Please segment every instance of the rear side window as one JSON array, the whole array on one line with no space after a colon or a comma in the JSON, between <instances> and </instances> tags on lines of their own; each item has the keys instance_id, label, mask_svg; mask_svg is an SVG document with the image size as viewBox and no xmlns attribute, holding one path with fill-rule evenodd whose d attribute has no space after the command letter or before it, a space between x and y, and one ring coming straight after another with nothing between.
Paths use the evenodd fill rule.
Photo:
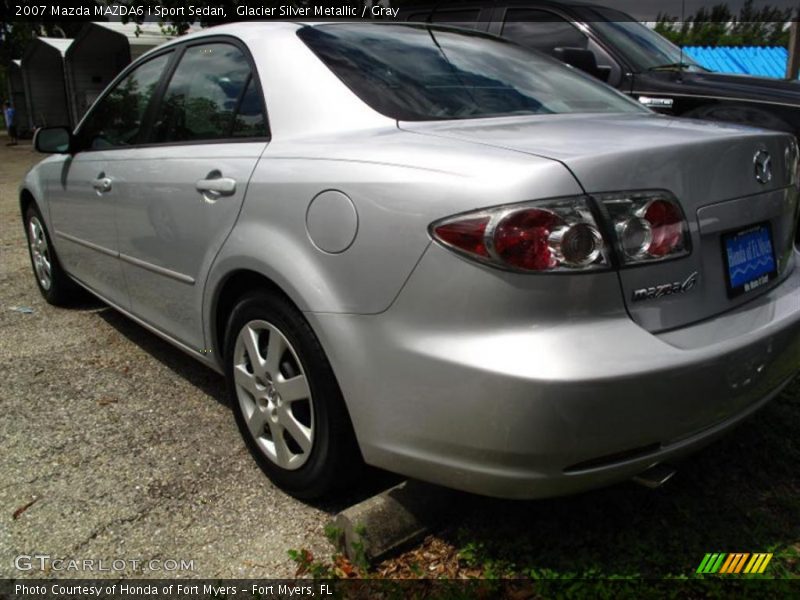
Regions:
<instances>
[{"instance_id":1,"label":"rear side window","mask_svg":"<svg viewBox=\"0 0 800 600\"><path fill-rule=\"evenodd\" d=\"M236 46L225 43L208 43L187 48L168 84L152 131L151 142L156 143L210 141L234 137L247 137L262 136L266 134L266 124L261 102L247 58Z\"/></svg>"},{"instance_id":2,"label":"rear side window","mask_svg":"<svg viewBox=\"0 0 800 600\"><path fill-rule=\"evenodd\" d=\"M498 38L470 32L444 29L430 25L353 23L308 26L298 31L298 35L325 64L360 98L378 112L397 120L448 120L496 116L591 112L648 112L645 108L608 87L543 55Z\"/></svg>"},{"instance_id":3,"label":"rear side window","mask_svg":"<svg viewBox=\"0 0 800 600\"><path fill-rule=\"evenodd\" d=\"M88 115L78 134L82 147L95 150L129 146L141 142L142 126L146 110L172 54L168 53L154 58L137 67L113 88Z\"/></svg>"},{"instance_id":4,"label":"rear side window","mask_svg":"<svg viewBox=\"0 0 800 600\"><path fill-rule=\"evenodd\" d=\"M261 137L268 135L262 106L262 102L258 88L254 80L251 76L235 116L231 136L238 138Z\"/></svg>"}]
</instances>

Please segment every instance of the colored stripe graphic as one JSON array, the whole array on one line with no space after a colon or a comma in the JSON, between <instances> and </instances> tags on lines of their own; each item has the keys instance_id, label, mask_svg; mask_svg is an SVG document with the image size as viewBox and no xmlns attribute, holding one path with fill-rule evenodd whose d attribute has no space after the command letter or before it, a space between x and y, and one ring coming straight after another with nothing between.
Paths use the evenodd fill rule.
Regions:
<instances>
[{"instance_id":1,"label":"colored stripe graphic","mask_svg":"<svg viewBox=\"0 0 800 600\"><path fill-rule=\"evenodd\" d=\"M764 573L766 567L773 557L773 553L707 553L704 557L696 571L699 574L738 574L742 573L747 574Z\"/></svg>"},{"instance_id":2,"label":"colored stripe graphic","mask_svg":"<svg viewBox=\"0 0 800 600\"><path fill-rule=\"evenodd\" d=\"M736 570L732 572L738 573L737 574L741 572L744 567L745 563L746 562L750 555L749 553L743 553L741 557L736 565L735 569Z\"/></svg>"},{"instance_id":3,"label":"colored stripe graphic","mask_svg":"<svg viewBox=\"0 0 800 600\"><path fill-rule=\"evenodd\" d=\"M763 573L771 559L773 555L772 553L757 553L752 555L752 557L745 568L743 573Z\"/></svg>"},{"instance_id":4,"label":"colored stripe graphic","mask_svg":"<svg viewBox=\"0 0 800 600\"><path fill-rule=\"evenodd\" d=\"M727 573L729 570L732 564L738 556L737 554L728 554L726 559L722 566L719 570L719 573Z\"/></svg>"},{"instance_id":5,"label":"colored stripe graphic","mask_svg":"<svg viewBox=\"0 0 800 600\"><path fill-rule=\"evenodd\" d=\"M707 553L696 572L705 574L716 573L722 564L726 556L726 553Z\"/></svg>"},{"instance_id":6,"label":"colored stripe graphic","mask_svg":"<svg viewBox=\"0 0 800 600\"><path fill-rule=\"evenodd\" d=\"M707 552L704 557L696 571L696 573L707 573L706 569L708 564L711 560L712 554Z\"/></svg>"},{"instance_id":7,"label":"colored stripe graphic","mask_svg":"<svg viewBox=\"0 0 800 600\"><path fill-rule=\"evenodd\" d=\"M724 563L722 568L719 572L722 574L728 574L739 573L743 567L746 560L749 556L749 553L733 553L728 555L728 559Z\"/></svg>"}]
</instances>

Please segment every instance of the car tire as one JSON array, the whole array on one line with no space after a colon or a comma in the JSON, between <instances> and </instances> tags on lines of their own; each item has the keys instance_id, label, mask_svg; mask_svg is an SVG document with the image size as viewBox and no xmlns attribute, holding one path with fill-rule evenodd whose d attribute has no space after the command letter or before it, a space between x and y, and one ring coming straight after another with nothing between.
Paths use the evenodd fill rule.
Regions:
<instances>
[{"instance_id":1,"label":"car tire","mask_svg":"<svg viewBox=\"0 0 800 600\"><path fill-rule=\"evenodd\" d=\"M24 222L31 264L37 285L42 295L49 304L60 306L70 305L81 296L81 289L66 273L63 269L58 258L40 212L35 205L31 204L26 210Z\"/></svg>"},{"instance_id":2,"label":"car tire","mask_svg":"<svg viewBox=\"0 0 800 600\"><path fill-rule=\"evenodd\" d=\"M225 334L225 372L234 415L240 431L259 466L276 485L291 495L303 499L320 498L341 489L353 480L363 466L350 419L339 387L331 367L317 338L302 314L283 296L265 291L254 291L243 296L231 312Z\"/></svg>"}]
</instances>

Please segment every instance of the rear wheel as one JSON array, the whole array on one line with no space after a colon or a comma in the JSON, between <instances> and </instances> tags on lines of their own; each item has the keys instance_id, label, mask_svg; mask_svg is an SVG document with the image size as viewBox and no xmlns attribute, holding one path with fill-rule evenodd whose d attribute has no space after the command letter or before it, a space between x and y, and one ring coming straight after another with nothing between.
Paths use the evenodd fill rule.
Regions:
<instances>
[{"instance_id":1,"label":"rear wheel","mask_svg":"<svg viewBox=\"0 0 800 600\"><path fill-rule=\"evenodd\" d=\"M257 462L274 483L296 497L317 498L340 488L352 479L362 465L349 418L334 374L316 337L300 312L281 296L261 291L245 295L233 309L226 332L225 355L227 380L237 424Z\"/></svg>"},{"instance_id":2,"label":"rear wheel","mask_svg":"<svg viewBox=\"0 0 800 600\"><path fill-rule=\"evenodd\" d=\"M39 210L32 204L27 209L25 215L25 224L29 253L37 285L42 295L48 303L55 305L66 305L76 300L80 293L78 286L70 279L61 266L50 239Z\"/></svg>"}]
</instances>

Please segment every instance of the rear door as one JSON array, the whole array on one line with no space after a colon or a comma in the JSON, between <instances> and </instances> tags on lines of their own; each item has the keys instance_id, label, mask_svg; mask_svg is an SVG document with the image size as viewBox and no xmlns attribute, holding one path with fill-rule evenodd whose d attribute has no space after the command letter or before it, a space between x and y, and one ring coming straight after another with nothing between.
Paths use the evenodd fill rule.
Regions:
<instances>
[{"instance_id":1,"label":"rear door","mask_svg":"<svg viewBox=\"0 0 800 600\"><path fill-rule=\"evenodd\" d=\"M258 77L246 48L231 38L214 37L193 42L183 48L161 98L154 110L146 147L115 153L107 163L106 173L113 178L117 195L117 224L121 265L129 287L132 313L196 352L204 352L201 315L203 287L207 273L217 253L236 221L252 171L268 142L268 127Z\"/></svg>"}]
</instances>

